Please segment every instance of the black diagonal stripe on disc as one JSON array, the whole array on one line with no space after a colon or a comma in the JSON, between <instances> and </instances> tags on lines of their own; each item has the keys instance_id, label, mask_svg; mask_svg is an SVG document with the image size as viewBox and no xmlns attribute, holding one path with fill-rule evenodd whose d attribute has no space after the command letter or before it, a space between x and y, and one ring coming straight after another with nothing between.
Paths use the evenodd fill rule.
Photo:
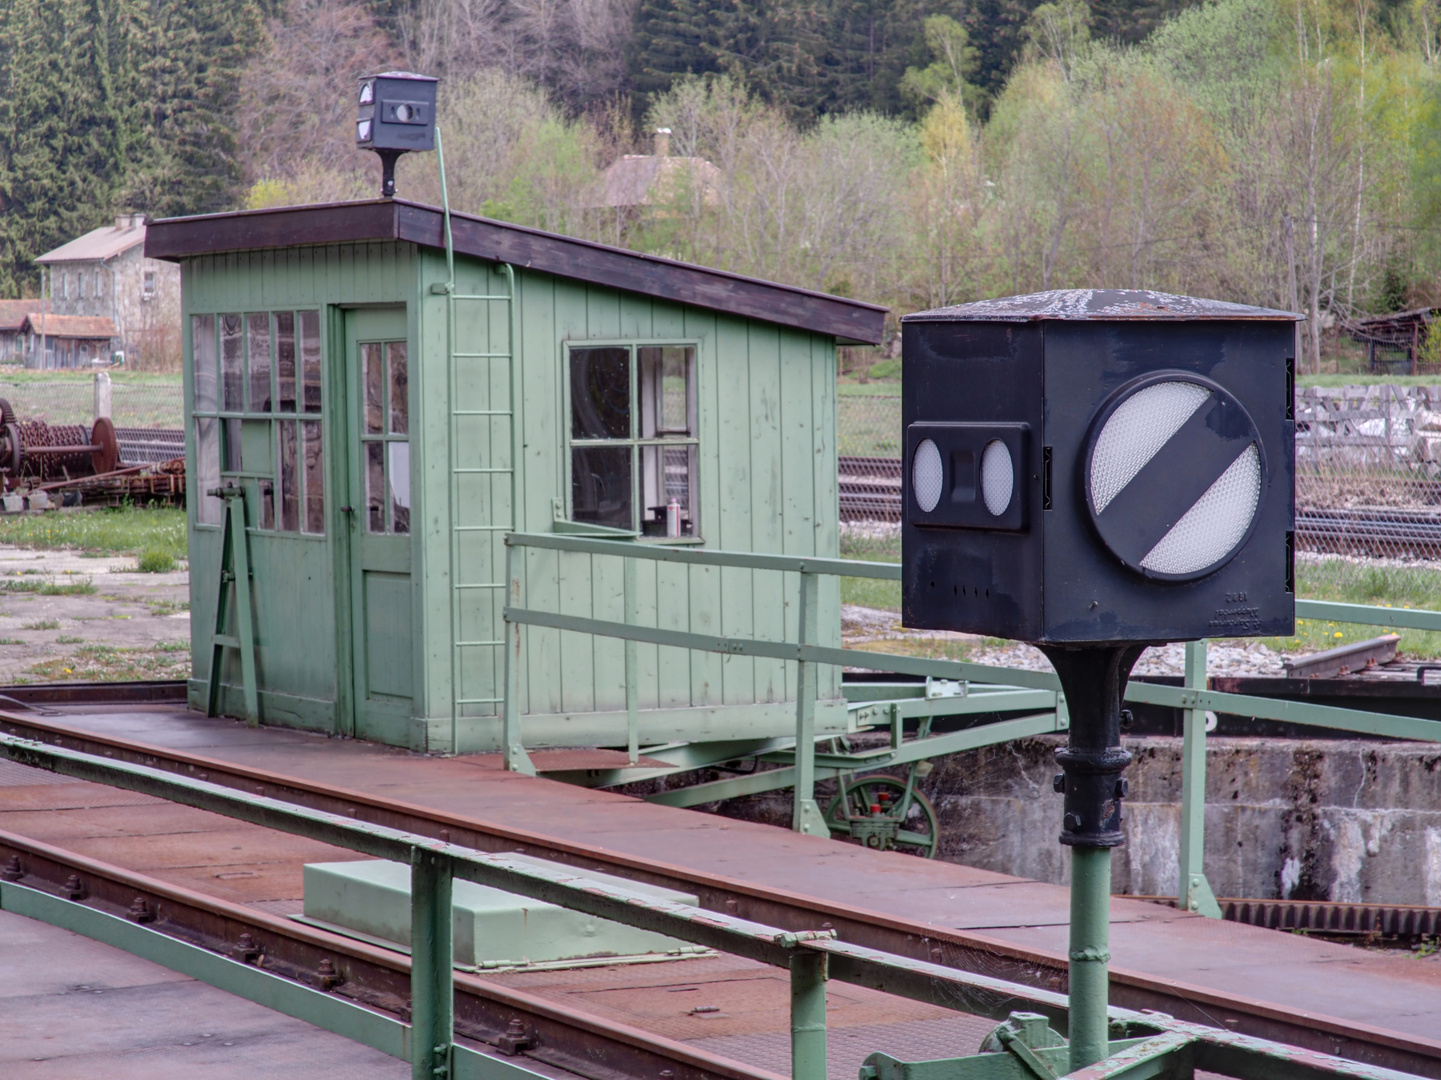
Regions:
<instances>
[{"instance_id":1,"label":"black diagonal stripe on disc","mask_svg":"<svg viewBox=\"0 0 1441 1080\"><path fill-rule=\"evenodd\" d=\"M1213 393L1211 400L1194 413L1129 483L1114 496L1096 520L1109 547L1125 561L1136 566L1215 482L1257 436L1245 412L1224 395Z\"/></svg>"}]
</instances>

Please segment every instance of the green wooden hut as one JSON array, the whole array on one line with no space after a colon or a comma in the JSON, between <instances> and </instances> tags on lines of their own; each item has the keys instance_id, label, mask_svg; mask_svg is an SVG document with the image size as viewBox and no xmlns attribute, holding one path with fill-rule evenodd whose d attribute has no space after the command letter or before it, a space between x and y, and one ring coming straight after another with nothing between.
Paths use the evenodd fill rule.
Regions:
<instances>
[{"instance_id":1,"label":"green wooden hut","mask_svg":"<svg viewBox=\"0 0 1441 1080\"><path fill-rule=\"evenodd\" d=\"M500 746L505 532L581 532L727 550L830 556L837 555L836 344L879 342L883 308L475 217L453 215L450 273L443 211L398 199L170 219L150 225L145 254L182 266L193 672L191 704L206 701L222 569L223 484L243 491L259 715L265 723L352 735L438 752L490 750ZM639 731L642 744L794 735L795 664L644 646L639 655ZM622 641L530 627L520 656L521 729L526 746L624 746L627 732ZM794 637L794 603L778 573L639 562L639 621L705 633ZM530 549L515 574L527 605L600 618L621 617L620 560ZM246 714L239 649L219 649L219 711ZM846 711L835 669L824 669L816 731L845 731ZM839 597L831 577L819 610L824 642L839 645Z\"/></svg>"}]
</instances>

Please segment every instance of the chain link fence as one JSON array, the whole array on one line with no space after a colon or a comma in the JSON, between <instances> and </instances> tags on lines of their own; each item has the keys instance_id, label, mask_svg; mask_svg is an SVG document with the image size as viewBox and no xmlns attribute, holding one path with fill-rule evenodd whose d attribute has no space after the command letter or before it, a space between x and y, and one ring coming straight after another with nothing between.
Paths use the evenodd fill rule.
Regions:
<instances>
[{"instance_id":1,"label":"chain link fence","mask_svg":"<svg viewBox=\"0 0 1441 1080\"><path fill-rule=\"evenodd\" d=\"M92 424L95 416L95 388L92 378L61 381L0 380L0 397L9 402L19 420L41 420L49 424ZM180 381L172 383L145 382L141 383L111 382L111 419L117 428L158 428L183 430L183 393Z\"/></svg>"},{"instance_id":2,"label":"chain link fence","mask_svg":"<svg viewBox=\"0 0 1441 1080\"><path fill-rule=\"evenodd\" d=\"M1309 387L1296 391L1296 562L1300 596L1441 608L1441 387L1376 385L1329 388ZM853 558L898 561L901 499L900 397L887 395L848 395L838 398L840 466L841 555Z\"/></svg>"}]
</instances>

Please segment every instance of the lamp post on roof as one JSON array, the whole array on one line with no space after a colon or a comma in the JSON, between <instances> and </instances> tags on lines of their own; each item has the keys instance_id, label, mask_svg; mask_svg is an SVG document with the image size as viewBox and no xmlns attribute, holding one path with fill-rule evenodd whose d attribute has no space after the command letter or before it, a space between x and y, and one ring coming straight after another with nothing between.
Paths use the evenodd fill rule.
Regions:
<instances>
[{"instance_id":1,"label":"lamp post on roof","mask_svg":"<svg viewBox=\"0 0 1441 1080\"><path fill-rule=\"evenodd\" d=\"M1064 797L1061 843L1072 849L1069 1008L1069 1070L1090 1066L1111 1052L1107 1018L1111 849L1123 843L1122 812L1130 754L1121 746L1121 700L1131 668L1147 646L1209 638L1294 634L1293 558L1295 313L1144 291L1072 289L919 312L903 318L904 515L902 528L903 620L908 627L962 631L1031 642L1043 650L1058 673L1070 712L1068 745L1058 750L1054 789Z\"/></svg>"},{"instance_id":2,"label":"lamp post on roof","mask_svg":"<svg viewBox=\"0 0 1441 1080\"><path fill-rule=\"evenodd\" d=\"M392 71L362 78L359 85L356 136L357 146L375 151L382 162L382 197L389 198L395 195L394 169L399 156L407 152L432 150L435 146L435 113L438 79L410 72Z\"/></svg>"}]
</instances>

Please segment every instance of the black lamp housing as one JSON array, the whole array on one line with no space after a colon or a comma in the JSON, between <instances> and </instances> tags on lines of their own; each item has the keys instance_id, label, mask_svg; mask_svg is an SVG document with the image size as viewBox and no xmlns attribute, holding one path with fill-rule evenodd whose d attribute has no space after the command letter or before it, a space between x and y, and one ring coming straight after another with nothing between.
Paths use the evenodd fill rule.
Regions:
<instances>
[{"instance_id":1,"label":"black lamp housing","mask_svg":"<svg viewBox=\"0 0 1441 1080\"><path fill-rule=\"evenodd\" d=\"M407 72L392 71L361 78L359 83L358 100L359 109L356 130L357 146L375 151L381 157L383 169L382 196L394 196L394 165L399 156L405 152L433 150L435 145L435 116L438 80L433 77Z\"/></svg>"},{"instance_id":2,"label":"black lamp housing","mask_svg":"<svg viewBox=\"0 0 1441 1080\"><path fill-rule=\"evenodd\" d=\"M1294 429L1293 404L1295 321L1293 313L1144 291L1072 290L992 300L903 317L903 620L909 627L963 631L1054 646L1293 634Z\"/></svg>"}]
</instances>

